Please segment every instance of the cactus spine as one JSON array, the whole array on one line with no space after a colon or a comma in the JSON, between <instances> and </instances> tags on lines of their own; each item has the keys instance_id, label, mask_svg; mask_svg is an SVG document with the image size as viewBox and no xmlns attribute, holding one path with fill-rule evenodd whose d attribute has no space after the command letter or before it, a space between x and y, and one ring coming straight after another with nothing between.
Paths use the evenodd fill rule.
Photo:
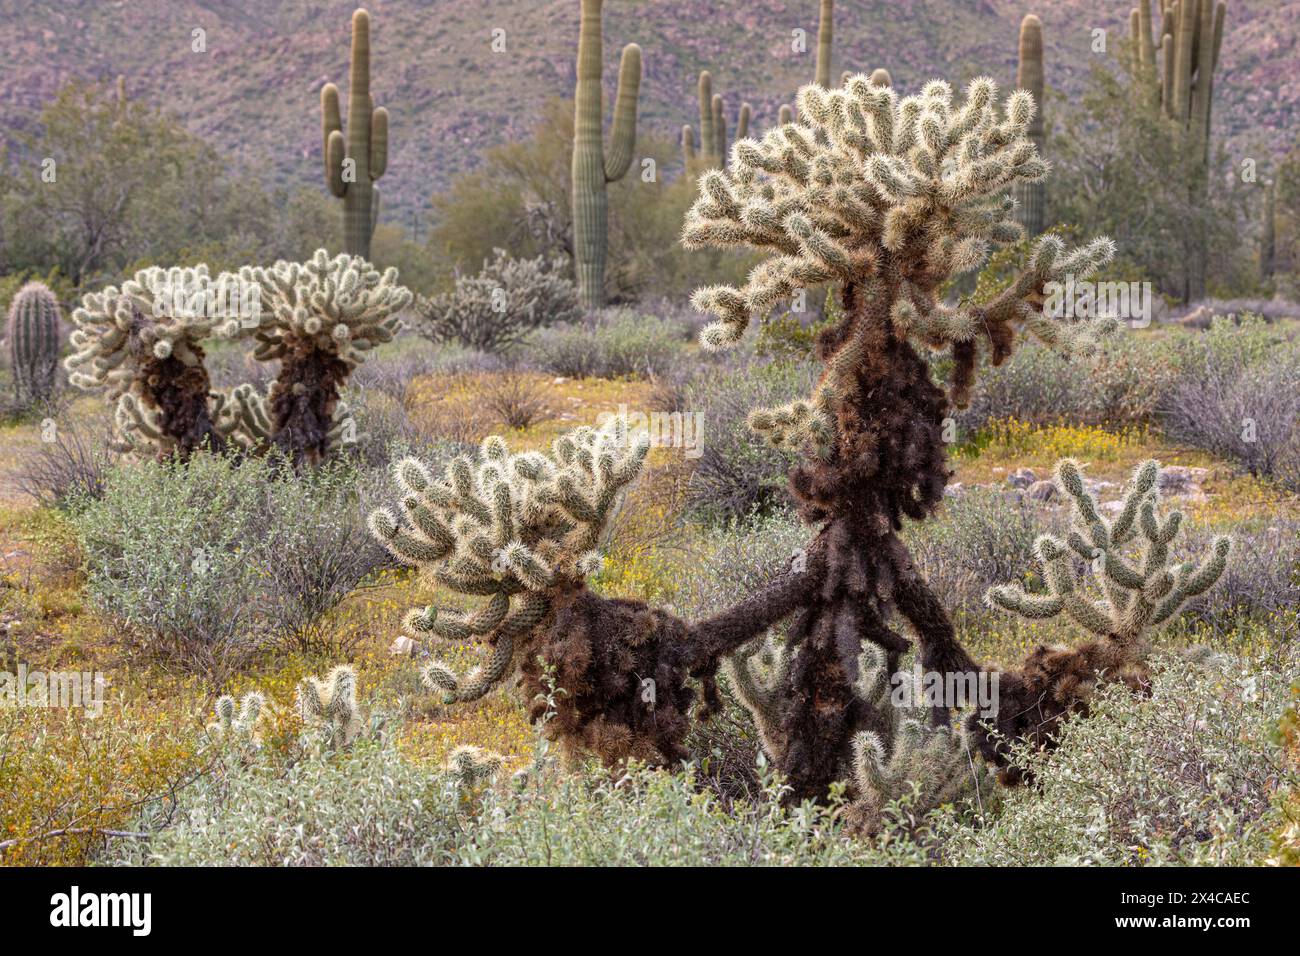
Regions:
<instances>
[{"instance_id":1,"label":"cactus spine","mask_svg":"<svg viewBox=\"0 0 1300 956\"><path fill-rule=\"evenodd\" d=\"M700 142L698 153L695 145L693 128L688 124L682 127L683 158L688 171L693 170L698 164L706 168L717 168L723 166L728 149L726 122L722 95L712 93L711 74L707 71L700 71L698 83ZM752 110L751 105L746 101L740 108L735 135L736 140L745 138L748 134Z\"/></svg>"},{"instance_id":2,"label":"cactus spine","mask_svg":"<svg viewBox=\"0 0 1300 956\"><path fill-rule=\"evenodd\" d=\"M582 306L589 309L601 307L604 300L604 276L607 252L608 216L607 184L623 178L633 159L641 68L640 47L629 43L622 54L609 153L605 151L602 124L603 111L601 75L603 59L602 22L602 0L582 0L578 52L572 175L572 198L575 270Z\"/></svg>"},{"instance_id":3,"label":"cactus spine","mask_svg":"<svg viewBox=\"0 0 1300 956\"><path fill-rule=\"evenodd\" d=\"M41 282L29 282L20 289L11 303L6 330L16 397L20 403L46 401L54 392L60 345L59 334L59 306L52 292Z\"/></svg>"},{"instance_id":4,"label":"cactus spine","mask_svg":"<svg viewBox=\"0 0 1300 956\"><path fill-rule=\"evenodd\" d=\"M1033 97L1036 108L1027 131L1027 137L1041 154L1045 145L1043 110L1044 85L1042 24L1037 16L1029 14L1021 22L1019 38L1019 57L1016 86L1029 92ZM1024 228L1028 237L1034 237L1044 232L1046 216L1045 182L1019 183L1014 195L1018 203L1017 220Z\"/></svg>"},{"instance_id":5,"label":"cactus spine","mask_svg":"<svg viewBox=\"0 0 1300 956\"><path fill-rule=\"evenodd\" d=\"M385 108L375 109L370 91L370 16L364 8L353 13L346 148L341 123L338 87L328 82L321 91L322 131L326 183L333 195L343 199L345 249L350 254L369 259L371 238L378 218L379 192L376 182L385 172L387 159L388 114Z\"/></svg>"}]
</instances>

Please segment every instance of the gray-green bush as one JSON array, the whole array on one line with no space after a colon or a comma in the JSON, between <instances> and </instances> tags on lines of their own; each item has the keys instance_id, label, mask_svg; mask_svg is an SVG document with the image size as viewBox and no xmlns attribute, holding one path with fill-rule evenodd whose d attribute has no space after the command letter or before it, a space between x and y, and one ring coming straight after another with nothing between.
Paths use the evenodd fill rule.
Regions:
<instances>
[{"instance_id":1,"label":"gray-green bush","mask_svg":"<svg viewBox=\"0 0 1300 956\"><path fill-rule=\"evenodd\" d=\"M748 357L731 362L701 367L700 374L685 389L684 409L703 416L703 449L690 480L687 503L695 514L719 521L778 508L788 500L785 475L790 461L767 442L759 441L745 421L751 409L780 406L806 394L815 376L810 366L788 360L759 361Z\"/></svg>"},{"instance_id":2,"label":"gray-green bush","mask_svg":"<svg viewBox=\"0 0 1300 956\"><path fill-rule=\"evenodd\" d=\"M384 561L367 531L355 490L355 473L343 463L297 478L285 468L262 458L239 463L203 453L186 464L150 461L110 471L100 499L80 498L73 503L72 518L84 548L88 593L98 606L119 618L144 649L193 670L220 677L270 643L302 638L313 622Z\"/></svg>"},{"instance_id":3,"label":"gray-green bush","mask_svg":"<svg viewBox=\"0 0 1300 956\"><path fill-rule=\"evenodd\" d=\"M576 289L565 273L563 260L548 261L542 256L532 259L514 259L503 249L498 248L476 276L457 276L454 290L419 301L417 308L420 318L415 327L434 342L454 342L489 353L503 352L514 345L535 328L575 320L580 314Z\"/></svg>"},{"instance_id":4,"label":"gray-green bush","mask_svg":"<svg viewBox=\"0 0 1300 956\"><path fill-rule=\"evenodd\" d=\"M527 339L524 357L528 363L544 371L571 378L636 376L651 377L664 374L671 370L684 349L683 327L680 323L640 313L630 309L612 308L602 312L593 321L563 323L539 330Z\"/></svg>"}]
</instances>

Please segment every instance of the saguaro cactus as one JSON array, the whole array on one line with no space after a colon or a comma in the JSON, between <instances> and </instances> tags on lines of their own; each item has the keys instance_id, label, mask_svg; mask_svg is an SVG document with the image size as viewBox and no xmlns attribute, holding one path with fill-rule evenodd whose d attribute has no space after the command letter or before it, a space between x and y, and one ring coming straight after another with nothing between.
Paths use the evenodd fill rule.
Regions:
<instances>
[{"instance_id":1,"label":"saguaro cactus","mask_svg":"<svg viewBox=\"0 0 1300 956\"><path fill-rule=\"evenodd\" d=\"M604 300L604 276L607 253L608 215L607 184L621 179L630 167L634 150L641 67L641 50L636 44L627 44L622 54L609 153L605 152L602 122L603 111L601 78L603 59L602 24L602 0L582 0L578 52L572 175L572 209L575 271L582 305L588 309L601 307Z\"/></svg>"},{"instance_id":2,"label":"saguaro cactus","mask_svg":"<svg viewBox=\"0 0 1300 956\"><path fill-rule=\"evenodd\" d=\"M1019 37L1019 58L1016 85L1018 89L1026 90L1033 96L1036 107L1027 131L1027 137L1041 153L1045 144L1043 109L1044 85L1042 24L1037 16L1030 14L1022 20ZM1041 234L1045 228L1046 206L1045 197L1046 189L1044 181L1017 183L1015 193L1018 205L1016 218L1030 238Z\"/></svg>"},{"instance_id":3,"label":"saguaro cactus","mask_svg":"<svg viewBox=\"0 0 1300 956\"><path fill-rule=\"evenodd\" d=\"M1177 124L1187 134L1186 151L1198 160L1187 184L1193 203L1209 186L1208 170L1214 73L1218 65L1227 10L1225 0L1158 0L1161 25L1156 44L1150 0L1140 0L1140 6L1129 13L1133 45L1133 71L1140 95L1137 102L1154 109ZM1189 300L1203 296L1209 253L1204 233L1190 237L1187 252L1191 264L1183 296Z\"/></svg>"},{"instance_id":4,"label":"saguaro cactus","mask_svg":"<svg viewBox=\"0 0 1300 956\"><path fill-rule=\"evenodd\" d=\"M383 107L376 109L370 91L370 16L364 8L353 13L348 117L346 142L342 131L338 87L328 82L321 90L322 130L325 180L332 193L343 200L345 249L351 255L370 259L370 242L379 212L379 189L375 183L384 173L387 161L388 113Z\"/></svg>"},{"instance_id":5,"label":"saguaro cactus","mask_svg":"<svg viewBox=\"0 0 1300 956\"><path fill-rule=\"evenodd\" d=\"M699 149L697 154L693 128L688 124L682 127L683 156L687 170L691 170L699 164L705 167L720 167L725 161L728 145L723 99L721 95L713 93L710 71L700 71L698 83L700 138ZM740 108L736 130L736 140L747 138L752 111L751 105L746 101Z\"/></svg>"},{"instance_id":6,"label":"saguaro cactus","mask_svg":"<svg viewBox=\"0 0 1300 956\"><path fill-rule=\"evenodd\" d=\"M821 0L819 14L818 46L815 79L816 84L824 88L829 88L831 84L831 65L833 42L833 0Z\"/></svg>"},{"instance_id":7,"label":"saguaro cactus","mask_svg":"<svg viewBox=\"0 0 1300 956\"><path fill-rule=\"evenodd\" d=\"M6 331L16 398L20 403L45 401L52 395L55 386L60 345L58 304L52 292L41 282L29 282L20 289L12 301L6 325Z\"/></svg>"}]
</instances>

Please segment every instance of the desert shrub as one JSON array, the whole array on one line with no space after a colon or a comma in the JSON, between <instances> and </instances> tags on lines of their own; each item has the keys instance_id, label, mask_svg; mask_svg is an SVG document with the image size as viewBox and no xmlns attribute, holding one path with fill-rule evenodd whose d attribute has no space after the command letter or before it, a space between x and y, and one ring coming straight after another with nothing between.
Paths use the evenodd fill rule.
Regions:
<instances>
[{"instance_id":1,"label":"desert shrub","mask_svg":"<svg viewBox=\"0 0 1300 956\"><path fill-rule=\"evenodd\" d=\"M51 440L44 440L23 459L15 480L18 488L44 507L62 508L74 499L95 499L103 494L107 474L114 465L117 456L96 433L107 429L96 429L94 424L80 424L71 416L65 416L49 433Z\"/></svg>"},{"instance_id":2,"label":"desert shrub","mask_svg":"<svg viewBox=\"0 0 1300 956\"><path fill-rule=\"evenodd\" d=\"M1300 318L1300 305L1280 297L1270 299L1256 298L1240 299L1206 299L1183 306L1171 313L1170 320L1196 328L1209 328L1214 316L1244 315L1248 314L1258 316L1268 323Z\"/></svg>"},{"instance_id":3,"label":"desert shrub","mask_svg":"<svg viewBox=\"0 0 1300 956\"><path fill-rule=\"evenodd\" d=\"M757 438L745 422L751 409L779 406L807 393L814 375L809 365L783 360L764 362L741 359L732 364L708 366L700 377L686 388L686 408L703 416L703 450L690 481L687 504L696 515L721 520L744 516L755 511L766 512L788 501L785 474L790 463L783 453Z\"/></svg>"},{"instance_id":4,"label":"desert shrub","mask_svg":"<svg viewBox=\"0 0 1300 956\"><path fill-rule=\"evenodd\" d=\"M1189 604L1186 614L1189 624L1205 626L1214 634L1224 635L1248 619L1265 620L1290 608L1300 607L1300 522L1281 518L1261 528L1237 527L1233 529L1233 555L1216 586ZM1213 536L1202 529L1189 533L1183 548L1188 557L1205 552Z\"/></svg>"},{"instance_id":5,"label":"desert shrub","mask_svg":"<svg viewBox=\"0 0 1300 956\"><path fill-rule=\"evenodd\" d=\"M1001 813L975 831L951 822L936 830L946 862L962 865L1035 866L1069 864L1126 865L1241 865L1257 861L1267 852L1269 832L1278 824L1269 801L1280 780L1287 778L1272 736L1300 666L1293 648L1284 648L1248 667L1223 656L1198 665L1170 655L1156 674L1150 698L1135 696L1119 682L1098 693L1090 704L1090 716L1065 722L1058 749L1051 753L1021 751L1016 760L1035 773L1036 785L1011 792Z\"/></svg>"},{"instance_id":6,"label":"desert shrub","mask_svg":"<svg viewBox=\"0 0 1300 956\"><path fill-rule=\"evenodd\" d=\"M549 773L512 792L488 794L475 825L457 848L456 861L473 865L750 866L846 865L873 862L871 847L848 839L832 808L806 804L787 809L780 804L781 784L767 769L763 771L763 799L755 801L737 801L728 806L710 792L700 790L695 768L688 766L683 772L671 774L637 768L616 777L600 772L561 775Z\"/></svg>"},{"instance_id":7,"label":"desert shrub","mask_svg":"<svg viewBox=\"0 0 1300 956\"><path fill-rule=\"evenodd\" d=\"M527 342L526 357L531 364L545 371L570 378L635 376L646 377L662 374L672 368L683 347L682 326L676 322L622 308L604 310L591 322L557 324L534 333Z\"/></svg>"},{"instance_id":8,"label":"desert shrub","mask_svg":"<svg viewBox=\"0 0 1300 956\"><path fill-rule=\"evenodd\" d=\"M390 743L370 739L328 759L306 759L284 769L262 761L227 764L220 773L199 781L184 796L186 813L177 814L175 826L159 831L144 850L121 861L169 866L232 866L427 865L451 862L451 849L458 832L459 793L447 775L405 760Z\"/></svg>"},{"instance_id":9,"label":"desert shrub","mask_svg":"<svg viewBox=\"0 0 1300 956\"><path fill-rule=\"evenodd\" d=\"M266 530L258 527L260 488L271 477L260 461L239 469L223 458L202 454L188 465L153 462L116 469L108 476L102 499L74 504L74 518L85 552L88 593L97 605L120 618L153 650L201 670L219 672L255 651L266 635L256 618L261 577L247 550Z\"/></svg>"},{"instance_id":10,"label":"desert shrub","mask_svg":"<svg viewBox=\"0 0 1300 956\"><path fill-rule=\"evenodd\" d=\"M1021 577L1025 568L1034 565L1034 544L1043 528L1044 516L1019 496L997 489L973 488L957 497L949 497L936 520L909 529L906 540L918 567L942 596L949 611L973 612L982 609L984 593L988 588Z\"/></svg>"},{"instance_id":11,"label":"desert shrub","mask_svg":"<svg viewBox=\"0 0 1300 956\"><path fill-rule=\"evenodd\" d=\"M298 479L269 459L249 459L238 465L226 458L203 454L188 463L148 462L111 471L100 500L76 499L72 514L85 554L88 593L98 606L121 619L144 649L181 666L219 678L272 641L300 638L314 618L330 608L384 559L365 529L350 468L341 464Z\"/></svg>"},{"instance_id":12,"label":"desert shrub","mask_svg":"<svg viewBox=\"0 0 1300 956\"><path fill-rule=\"evenodd\" d=\"M404 398L408 384L417 377L439 374L456 374L494 370L500 367L501 361L497 356L456 343L436 344L408 336L400 338L389 348L376 350L365 363L355 370L349 380L349 384L362 393L376 391L400 400Z\"/></svg>"},{"instance_id":13,"label":"desert shrub","mask_svg":"<svg viewBox=\"0 0 1300 956\"><path fill-rule=\"evenodd\" d=\"M103 712L79 708L33 707L0 707L0 866L86 865L106 850L122 853L135 838L109 835L103 831L133 833L143 807L153 812L171 793L189 783L201 766L181 692L185 688L169 687L167 693L131 694L113 677L108 677L103 692Z\"/></svg>"},{"instance_id":14,"label":"desert shrub","mask_svg":"<svg viewBox=\"0 0 1300 956\"><path fill-rule=\"evenodd\" d=\"M485 405L496 417L498 422L510 429L525 429L536 422L550 417L552 411L547 400L547 387L545 381L527 373L511 370L492 375L483 382L480 394Z\"/></svg>"},{"instance_id":15,"label":"desert shrub","mask_svg":"<svg viewBox=\"0 0 1300 956\"><path fill-rule=\"evenodd\" d=\"M282 472L259 488L257 524L262 530L262 543L247 542L261 573L257 598L259 616L273 641L310 646L322 640L320 620L375 570L388 564L388 554L368 531L356 489L358 473L344 463L330 463L305 478L292 479Z\"/></svg>"},{"instance_id":16,"label":"desert shrub","mask_svg":"<svg viewBox=\"0 0 1300 956\"><path fill-rule=\"evenodd\" d=\"M1209 331L1181 344L1178 359L1178 375L1160 405L1165 430L1173 437L1229 459L1255 476L1290 479L1300 455L1300 349L1258 318L1244 319L1239 327L1226 319L1217 319Z\"/></svg>"},{"instance_id":17,"label":"desert shrub","mask_svg":"<svg viewBox=\"0 0 1300 956\"><path fill-rule=\"evenodd\" d=\"M969 407L955 414L960 437L966 438L998 420L1010 418L1041 425L1062 423L1120 428L1153 422L1158 415L1160 399L1176 377L1174 349L1163 337L1139 332L1124 332L1103 341L1092 359L1066 358L1036 342L1025 342L1004 364L984 368L973 390ZM945 359L935 363L941 378L948 372Z\"/></svg>"},{"instance_id":18,"label":"desert shrub","mask_svg":"<svg viewBox=\"0 0 1300 956\"><path fill-rule=\"evenodd\" d=\"M562 260L547 261L542 255L532 259L514 259L503 249L498 248L476 276L457 276L453 290L420 301L417 308L421 319L417 326L420 332L435 342L454 342L489 353L506 351L536 327L575 320L580 315L576 287L565 275Z\"/></svg>"}]
</instances>

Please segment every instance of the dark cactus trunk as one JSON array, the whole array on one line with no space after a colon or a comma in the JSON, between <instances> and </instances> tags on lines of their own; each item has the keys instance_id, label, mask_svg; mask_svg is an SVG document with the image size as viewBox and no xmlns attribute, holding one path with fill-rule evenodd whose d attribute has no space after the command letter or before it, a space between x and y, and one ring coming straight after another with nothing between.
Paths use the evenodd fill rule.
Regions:
<instances>
[{"instance_id":1,"label":"dark cactus trunk","mask_svg":"<svg viewBox=\"0 0 1300 956\"><path fill-rule=\"evenodd\" d=\"M316 348L312 343L298 339L286 341L280 372L270 393L269 406L272 429L272 443L295 465L320 463L328 451L329 437L341 387L349 373L346 364L334 354Z\"/></svg>"},{"instance_id":2,"label":"dark cactus trunk","mask_svg":"<svg viewBox=\"0 0 1300 956\"><path fill-rule=\"evenodd\" d=\"M210 380L203 362L203 350L195 344L191 348L197 358L195 364L187 365L172 354L165 359L149 358L140 369L145 403L161 412L161 431L177 443L177 456L186 461L196 450L205 449L219 453L226 449L226 441L214 426L209 407Z\"/></svg>"}]
</instances>

